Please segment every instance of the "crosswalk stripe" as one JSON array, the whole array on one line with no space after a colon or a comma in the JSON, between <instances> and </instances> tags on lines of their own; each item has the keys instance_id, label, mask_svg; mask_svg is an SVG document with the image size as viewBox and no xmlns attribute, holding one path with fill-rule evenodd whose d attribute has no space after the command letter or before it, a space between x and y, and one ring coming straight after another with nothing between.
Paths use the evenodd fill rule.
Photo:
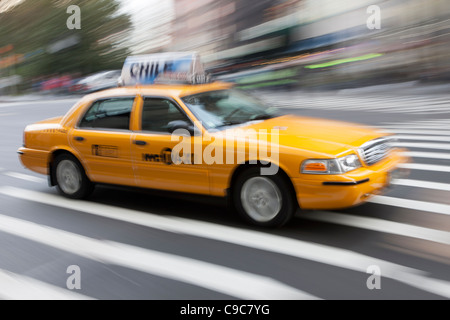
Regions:
<instances>
[{"instance_id":1,"label":"crosswalk stripe","mask_svg":"<svg viewBox=\"0 0 450 320\"><path fill-rule=\"evenodd\" d=\"M430 189L444 191L450 191L450 184L433 182L426 181L420 180L400 179L397 179L391 182L393 183L391 184L395 185L413 187Z\"/></svg>"},{"instance_id":2,"label":"crosswalk stripe","mask_svg":"<svg viewBox=\"0 0 450 320\"><path fill-rule=\"evenodd\" d=\"M438 97L429 96L425 97L410 96L390 97L376 95L354 96L346 95L342 96L330 95L297 94L289 93L274 94L269 92L261 92L260 95L264 97L267 101L282 108L291 109L299 108L304 109L332 110L353 111L375 112L396 113L423 114L445 114L450 113L450 101L446 96Z\"/></svg>"},{"instance_id":3,"label":"crosswalk stripe","mask_svg":"<svg viewBox=\"0 0 450 320\"><path fill-rule=\"evenodd\" d=\"M439 214L446 215L450 215L450 205L414 200L399 198L384 196L375 196L367 201L375 204L379 204L391 206L404 208L414 210L422 211Z\"/></svg>"},{"instance_id":4,"label":"crosswalk stripe","mask_svg":"<svg viewBox=\"0 0 450 320\"><path fill-rule=\"evenodd\" d=\"M123 221L161 230L221 241L247 247L296 257L364 273L366 273L368 266L377 265L383 270L383 276L435 294L450 298L450 283L444 281L428 278L426 274L421 271L410 268L347 250L278 236L256 231L240 229L210 223L174 217L164 217L152 214L95 203L83 201L73 201L48 194L10 187L0 187L0 193L17 198L69 209L75 208L79 211L107 218ZM75 247L69 243L70 247Z\"/></svg>"},{"instance_id":5,"label":"crosswalk stripe","mask_svg":"<svg viewBox=\"0 0 450 320\"><path fill-rule=\"evenodd\" d=\"M450 135L450 131L446 130L421 130L407 129L403 129L399 128L401 129L385 129L385 131L391 133L404 134L408 134L427 135L441 135L443 136Z\"/></svg>"},{"instance_id":6,"label":"crosswalk stripe","mask_svg":"<svg viewBox=\"0 0 450 320\"><path fill-rule=\"evenodd\" d=\"M426 141L439 141L450 142L450 136L428 136L408 135L396 135L396 138L400 140L407 140Z\"/></svg>"},{"instance_id":7,"label":"crosswalk stripe","mask_svg":"<svg viewBox=\"0 0 450 320\"><path fill-rule=\"evenodd\" d=\"M0 230L7 233L40 243L61 250L104 263L108 263L183 282L202 287L241 299L271 300L312 299L318 298L267 277L257 275L189 258L141 248L110 241L98 240L61 230L6 216L0 216Z\"/></svg>"},{"instance_id":8,"label":"crosswalk stripe","mask_svg":"<svg viewBox=\"0 0 450 320\"><path fill-rule=\"evenodd\" d=\"M424 152L404 152L405 155L412 158L426 158L433 159L450 160L450 153L446 153Z\"/></svg>"},{"instance_id":9,"label":"crosswalk stripe","mask_svg":"<svg viewBox=\"0 0 450 320\"><path fill-rule=\"evenodd\" d=\"M413 170L428 171L439 172L450 173L450 166L433 165L429 164L411 163L407 163L403 164L400 164L399 167L401 168Z\"/></svg>"},{"instance_id":10,"label":"crosswalk stripe","mask_svg":"<svg viewBox=\"0 0 450 320\"><path fill-rule=\"evenodd\" d=\"M76 292L61 288L26 276L20 275L0 269L0 299L11 300L93 300L93 298L80 294Z\"/></svg>"},{"instance_id":11,"label":"crosswalk stripe","mask_svg":"<svg viewBox=\"0 0 450 320\"><path fill-rule=\"evenodd\" d=\"M394 143L395 148L396 147L410 148L427 149L446 150L450 150L450 144L440 143L430 143L410 142L398 142Z\"/></svg>"},{"instance_id":12,"label":"crosswalk stripe","mask_svg":"<svg viewBox=\"0 0 450 320\"><path fill-rule=\"evenodd\" d=\"M358 228L408 237L430 241L443 244L450 245L450 232L443 231L411 225L390 221L379 219L349 215L331 212L313 212L302 214L301 217L306 219L330 223Z\"/></svg>"},{"instance_id":13,"label":"crosswalk stripe","mask_svg":"<svg viewBox=\"0 0 450 320\"><path fill-rule=\"evenodd\" d=\"M413 125L415 124L410 125L401 123L402 124L393 125L383 126L383 128L390 129L411 129L430 130L444 130L444 131L449 129L449 125L444 124L440 125Z\"/></svg>"},{"instance_id":14,"label":"crosswalk stripe","mask_svg":"<svg viewBox=\"0 0 450 320\"><path fill-rule=\"evenodd\" d=\"M15 178L19 179L33 182L40 183L46 182L46 179L33 176L32 175L24 174L16 172L5 172L4 175Z\"/></svg>"}]
</instances>

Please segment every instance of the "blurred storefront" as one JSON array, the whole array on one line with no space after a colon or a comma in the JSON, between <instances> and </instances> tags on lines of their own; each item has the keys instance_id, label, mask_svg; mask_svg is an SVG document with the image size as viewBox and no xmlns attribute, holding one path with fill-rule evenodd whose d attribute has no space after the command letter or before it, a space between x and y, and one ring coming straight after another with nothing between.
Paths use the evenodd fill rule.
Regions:
<instances>
[{"instance_id":1,"label":"blurred storefront","mask_svg":"<svg viewBox=\"0 0 450 320\"><path fill-rule=\"evenodd\" d=\"M450 61L448 52L450 8L447 0L433 0L429 1L415 0L404 1L396 0L300 0L258 1L232 0L221 1L205 0L194 1L176 0L173 27L172 50L199 50L207 64L214 73L251 86L253 79L262 79L269 84L277 83L305 87L346 87L410 81L445 81L450 75ZM375 5L380 9L380 28L368 28L368 22L372 14L368 8Z\"/></svg>"}]
</instances>

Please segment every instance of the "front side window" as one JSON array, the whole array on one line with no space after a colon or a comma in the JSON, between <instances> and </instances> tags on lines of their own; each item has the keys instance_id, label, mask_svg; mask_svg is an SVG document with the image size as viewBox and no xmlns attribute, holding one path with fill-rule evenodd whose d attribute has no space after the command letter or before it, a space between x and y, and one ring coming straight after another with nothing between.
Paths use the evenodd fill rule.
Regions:
<instances>
[{"instance_id":1,"label":"front side window","mask_svg":"<svg viewBox=\"0 0 450 320\"><path fill-rule=\"evenodd\" d=\"M116 98L112 99L97 101L92 105L84 116L79 125L80 128L91 128L108 129L129 130L131 113L134 102L134 98Z\"/></svg>"},{"instance_id":2,"label":"front side window","mask_svg":"<svg viewBox=\"0 0 450 320\"><path fill-rule=\"evenodd\" d=\"M190 126L192 122L172 101L166 99L154 98L145 98L144 101L142 116L142 131L159 132L166 133L170 132L171 125L176 122L183 122Z\"/></svg>"}]
</instances>

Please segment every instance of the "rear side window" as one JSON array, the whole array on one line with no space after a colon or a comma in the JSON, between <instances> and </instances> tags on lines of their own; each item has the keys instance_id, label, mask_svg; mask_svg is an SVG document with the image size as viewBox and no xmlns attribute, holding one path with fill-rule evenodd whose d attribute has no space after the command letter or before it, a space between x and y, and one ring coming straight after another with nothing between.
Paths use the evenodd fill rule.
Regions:
<instances>
[{"instance_id":1,"label":"rear side window","mask_svg":"<svg viewBox=\"0 0 450 320\"><path fill-rule=\"evenodd\" d=\"M96 102L91 106L82 119L79 125L80 128L88 128L113 129L128 130L130 125L130 118L132 109L134 102L134 98L116 98L114 99L102 100Z\"/></svg>"}]
</instances>

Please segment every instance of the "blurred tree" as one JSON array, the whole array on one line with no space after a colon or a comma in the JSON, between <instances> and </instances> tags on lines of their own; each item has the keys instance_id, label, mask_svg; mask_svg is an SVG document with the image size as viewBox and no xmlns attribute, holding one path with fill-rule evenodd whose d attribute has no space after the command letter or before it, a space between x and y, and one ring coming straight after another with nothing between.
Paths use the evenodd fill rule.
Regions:
<instances>
[{"instance_id":1,"label":"blurred tree","mask_svg":"<svg viewBox=\"0 0 450 320\"><path fill-rule=\"evenodd\" d=\"M117 0L25 0L8 10L0 13L0 48L11 44L15 49L7 54L24 54L24 60L14 68L14 72L28 79L39 76L52 74L73 73L87 74L103 70L121 68L125 57L130 53L123 44L131 30L131 23L130 16L119 12L120 6ZM78 5L81 10L81 29L70 30L67 25L67 21L72 14L67 12L67 8L71 5Z\"/></svg>"}]
</instances>

